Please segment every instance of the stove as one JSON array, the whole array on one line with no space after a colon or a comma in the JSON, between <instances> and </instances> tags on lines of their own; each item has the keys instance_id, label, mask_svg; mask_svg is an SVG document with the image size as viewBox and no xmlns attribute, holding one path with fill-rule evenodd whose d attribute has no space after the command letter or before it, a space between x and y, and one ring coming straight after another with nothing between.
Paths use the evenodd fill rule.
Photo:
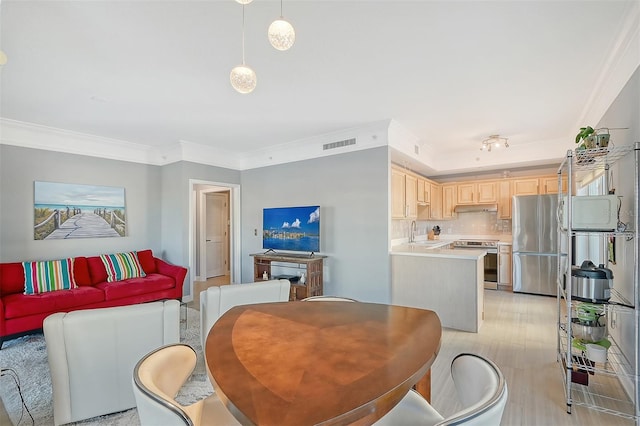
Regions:
<instances>
[{"instance_id":1,"label":"stove","mask_svg":"<svg viewBox=\"0 0 640 426\"><path fill-rule=\"evenodd\" d=\"M498 286L498 261L497 257L498 248L497 248L499 240L495 239L464 239L454 241L453 246L454 249L480 249L486 251L486 254L484 258L484 287L487 289L497 290Z\"/></svg>"},{"instance_id":2,"label":"stove","mask_svg":"<svg viewBox=\"0 0 640 426\"><path fill-rule=\"evenodd\" d=\"M463 240L458 240L453 243L454 248L468 248L497 249L497 244L500 240L484 239L465 239Z\"/></svg>"}]
</instances>

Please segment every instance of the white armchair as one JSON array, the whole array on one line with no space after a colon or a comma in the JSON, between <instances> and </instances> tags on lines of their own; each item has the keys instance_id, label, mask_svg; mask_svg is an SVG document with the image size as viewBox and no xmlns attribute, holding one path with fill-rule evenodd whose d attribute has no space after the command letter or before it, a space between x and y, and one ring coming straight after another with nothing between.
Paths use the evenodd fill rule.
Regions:
<instances>
[{"instance_id":1,"label":"white armchair","mask_svg":"<svg viewBox=\"0 0 640 426\"><path fill-rule=\"evenodd\" d=\"M136 404L131 382L134 367L141 358L151 351L163 345L179 342L180 303L176 300L164 301L118 307L81 310L65 313L56 313L45 318L43 325L53 390L54 424L58 425L133 408Z\"/></svg>"},{"instance_id":2,"label":"white armchair","mask_svg":"<svg viewBox=\"0 0 640 426\"><path fill-rule=\"evenodd\" d=\"M210 330L219 317L234 306L261 303L289 301L290 283L287 279L279 279L253 283L241 284L236 284L210 287L200 293L200 318L201 344L204 351L207 336Z\"/></svg>"}]
</instances>

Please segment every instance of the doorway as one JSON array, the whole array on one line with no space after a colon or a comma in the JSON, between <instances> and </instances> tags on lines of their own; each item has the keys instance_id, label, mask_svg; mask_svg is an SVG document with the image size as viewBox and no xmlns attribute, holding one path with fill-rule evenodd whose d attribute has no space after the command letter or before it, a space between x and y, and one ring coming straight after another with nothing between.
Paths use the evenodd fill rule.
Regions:
<instances>
[{"instance_id":1,"label":"doorway","mask_svg":"<svg viewBox=\"0 0 640 426\"><path fill-rule=\"evenodd\" d=\"M235 241L240 235L239 185L195 180L190 180L190 192L191 196L189 220L189 264L190 268L189 279L190 295L185 297L185 301L196 300L195 291L199 291L208 286L208 280L215 285L222 283L234 283L240 276L240 262L235 260L241 258L239 242Z\"/></svg>"}]
</instances>

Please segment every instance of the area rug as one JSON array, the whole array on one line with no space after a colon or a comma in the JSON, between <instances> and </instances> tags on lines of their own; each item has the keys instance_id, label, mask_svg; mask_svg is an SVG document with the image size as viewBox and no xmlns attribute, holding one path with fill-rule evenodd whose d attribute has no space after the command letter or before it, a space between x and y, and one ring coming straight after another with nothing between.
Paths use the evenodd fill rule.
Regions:
<instances>
[{"instance_id":1,"label":"area rug","mask_svg":"<svg viewBox=\"0 0 640 426\"><path fill-rule=\"evenodd\" d=\"M33 417L33 421L23 406L16 384L10 372L5 372L0 378L0 395L11 420L15 426L32 425L53 425L53 413L51 381L47 359L46 345L43 334L39 333L22 337L5 342L0 352L0 368L10 368L14 370L19 380L24 403ZM182 310L180 327L181 341L192 346L198 355L196 367L192 376L180 392L176 399L183 404L190 404L212 393L213 389L207 377L199 335L199 311L187 307L186 319ZM101 426L124 425L139 425L140 421L135 408L126 411L94 418L75 423L75 425L97 425Z\"/></svg>"}]
</instances>

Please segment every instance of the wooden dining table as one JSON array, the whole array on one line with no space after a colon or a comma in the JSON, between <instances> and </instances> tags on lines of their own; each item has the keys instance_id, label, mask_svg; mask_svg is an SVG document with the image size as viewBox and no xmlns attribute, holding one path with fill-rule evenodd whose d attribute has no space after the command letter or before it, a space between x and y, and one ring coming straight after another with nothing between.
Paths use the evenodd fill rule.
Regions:
<instances>
[{"instance_id":1,"label":"wooden dining table","mask_svg":"<svg viewBox=\"0 0 640 426\"><path fill-rule=\"evenodd\" d=\"M413 386L428 374L440 348L441 326L437 313L428 310L381 304L335 301L317 302L283 302L236 306L220 317L208 334L205 346L205 357L209 376L218 395L232 413L242 424L265 425L322 425L371 424L393 408Z\"/></svg>"}]
</instances>

